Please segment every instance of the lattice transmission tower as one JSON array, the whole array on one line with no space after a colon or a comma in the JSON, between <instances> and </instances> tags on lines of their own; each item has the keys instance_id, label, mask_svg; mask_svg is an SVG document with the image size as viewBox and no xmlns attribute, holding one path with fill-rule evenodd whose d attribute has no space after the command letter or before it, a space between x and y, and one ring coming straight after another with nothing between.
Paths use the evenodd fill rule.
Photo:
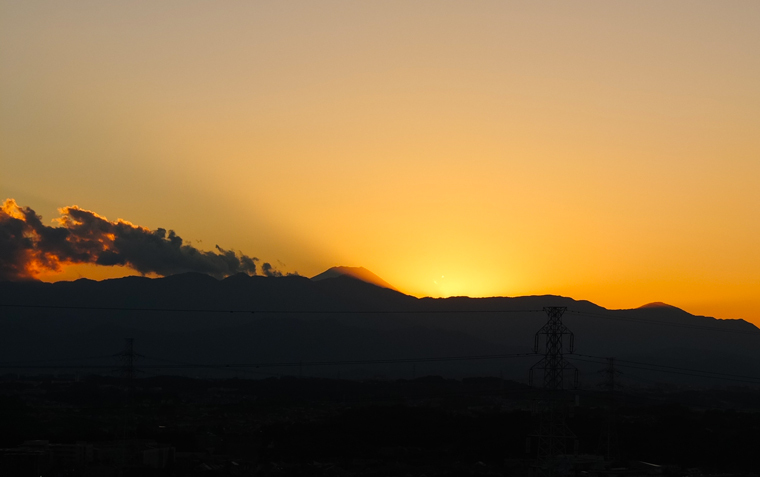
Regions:
<instances>
[{"instance_id":1,"label":"lattice transmission tower","mask_svg":"<svg viewBox=\"0 0 760 477\"><path fill-rule=\"evenodd\" d=\"M578 387L578 370L564 358L565 350L570 355L574 350L574 335L562 322L562 317L567 307L543 307L548 316L548 322L535 334L534 352L539 353L542 337L544 342L544 357L530 368L529 381L533 385L535 371L542 371L543 400L540 404L538 430L533 436L537 441L537 456L540 466L558 456L568 454L568 443L572 442L572 453L577 452L577 438L567 425L566 420L567 409L560 393L565 387L565 374L572 374L572 387Z\"/></svg>"}]
</instances>

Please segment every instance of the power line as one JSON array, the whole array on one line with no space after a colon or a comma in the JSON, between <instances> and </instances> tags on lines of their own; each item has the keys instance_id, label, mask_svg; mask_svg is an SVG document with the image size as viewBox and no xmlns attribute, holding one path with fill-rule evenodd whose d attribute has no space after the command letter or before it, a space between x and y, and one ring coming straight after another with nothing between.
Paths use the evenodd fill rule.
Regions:
<instances>
[{"instance_id":1,"label":"power line","mask_svg":"<svg viewBox=\"0 0 760 477\"><path fill-rule=\"evenodd\" d=\"M618 364L619 367L666 373L671 374L705 378L718 379L749 384L760 384L760 377L753 377L747 376L746 379L738 379L732 375L723 373L701 374L702 373L710 373L701 371L695 372L685 372L674 370L664 369L660 369L649 367L630 365L622 364ZM598 364L603 364L602 362L596 361L572 357L574 358L568 358L574 361L580 361Z\"/></svg>"},{"instance_id":2,"label":"power line","mask_svg":"<svg viewBox=\"0 0 760 477\"><path fill-rule=\"evenodd\" d=\"M459 314L490 313L523 313L540 312L544 310L536 309L514 310L264 310L208 309L178 308L127 307L80 306L74 305L47 305L13 304L0 303L0 307L35 309L52 309L98 311L121 311L144 312L153 312L157 313L166 312L189 313L233 313L256 314Z\"/></svg>"},{"instance_id":3,"label":"power line","mask_svg":"<svg viewBox=\"0 0 760 477\"><path fill-rule=\"evenodd\" d=\"M615 358L615 361L619 363L629 363L636 365L670 369L681 371L694 372L698 373L713 374L724 376L751 379L756 379L760 380L760 377L754 376L741 375L726 373L703 370L691 368L687 368L668 365L663 365L651 363L636 361ZM609 359L604 357L582 354L575 354L578 356L599 359Z\"/></svg>"},{"instance_id":4,"label":"power line","mask_svg":"<svg viewBox=\"0 0 760 477\"><path fill-rule=\"evenodd\" d=\"M526 353L522 354L480 355L418 358L384 359L362 360L325 361L295 362L259 363L215 365L181 364L169 365L165 367L191 367L224 366L229 368L236 367L291 367L314 366L354 365L377 364L401 364L410 363L441 362L479 360L504 359L535 356L531 353Z\"/></svg>"},{"instance_id":5,"label":"power line","mask_svg":"<svg viewBox=\"0 0 760 477\"><path fill-rule=\"evenodd\" d=\"M84 360L99 359L112 358L115 356L112 354L108 355L90 356L75 357L63 358L57 358L53 361L73 361ZM52 359L38 359L34 360L24 360L10 361L0 362L0 367L3 367L5 365L11 365L29 363L41 363L50 362Z\"/></svg>"},{"instance_id":6,"label":"power line","mask_svg":"<svg viewBox=\"0 0 760 477\"><path fill-rule=\"evenodd\" d=\"M140 369L201 369L205 368L214 369L257 368L316 366L370 365L375 364L394 364L480 360L504 359L536 356L532 353L517 354L477 355L412 358L361 360L309 361L287 362L226 363L218 364L172 362L175 364L157 365L143 365ZM0 369L92 369L111 368L114 366L102 365L4 365L0 365ZM164 359L147 356L140 356L146 359L162 360Z\"/></svg>"}]
</instances>

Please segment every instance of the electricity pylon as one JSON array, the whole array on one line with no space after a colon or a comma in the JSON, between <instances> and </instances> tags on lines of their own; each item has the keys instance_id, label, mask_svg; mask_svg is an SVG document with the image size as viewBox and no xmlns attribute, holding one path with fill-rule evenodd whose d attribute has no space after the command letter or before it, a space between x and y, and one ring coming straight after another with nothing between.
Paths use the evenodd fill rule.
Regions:
<instances>
[{"instance_id":1,"label":"electricity pylon","mask_svg":"<svg viewBox=\"0 0 760 477\"><path fill-rule=\"evenodd\" d=\"M126 341L124 350L114 355L121 363L119 370L123 380L123 388L126 394L126 398L120 441L120 456L118 459L118 475L123 475L129 460L128 437L131 425L135 418L133 389L134 379L138 372L135 366L136 358L143 356L134 352L134 338L126 338Z\"/></svg>"},{"instance_id":2,"label":"electricity pylon","mask_svg":"<svg viewBox=\"0 0 760 477\"><path fill-rule=\"evenodd\" d=\"M606 358L607 362L607 367L599 372L604 376L600 385L606 392L606 396L607 406L604 426L601 432L598 450L603 453L608 461L619 459L620 455L616 425L617 417L616 409L615 390L620 386L616 381L616 376L618 373L615 369L615 358Z\"/></svg>"},{"instance_id":3,"label":"electricity pylon","mask_svg":"<svg viewBox=\"0 0 760 477\"><path fill-rule=\"evenodd\" d=\"M136 377L137 372L135 365L136 358L142 356L134 352L134 338L126 338L126 342L125 349L115 355L119 360L121 364L120 369L122 378L124 379L125 383L130 384L132 380Z\"/></svg>"},{"instance_id":4,"label":"electricity pylon","mask_svg":"<svg viewBox=\"0 0 760 477\"><path fill-rule=\"evenodd\" d=\"M548 322L535 334L534 352L538 353L542 335L545 343L543 358L530 368L529 381L532 386L535 370L543 370L543 380L542 384L545 400L540 408L538 431L531 437L536 437L538 442L537 455L540 466L558 456L567 454L567 445L569 441L573 441L573 453L577 452L577 437L568 427L566 421L566 410L560 394L564 387L566 373L572 372L573 387L577 387L578 379L578 370L564 358L565 348L569 354L574 352L574 335L562 322L562 316L567 307L543 307L548 316ZM548 473L552 474L552 465L549 464Z\"/></svg>"}]
</instances>

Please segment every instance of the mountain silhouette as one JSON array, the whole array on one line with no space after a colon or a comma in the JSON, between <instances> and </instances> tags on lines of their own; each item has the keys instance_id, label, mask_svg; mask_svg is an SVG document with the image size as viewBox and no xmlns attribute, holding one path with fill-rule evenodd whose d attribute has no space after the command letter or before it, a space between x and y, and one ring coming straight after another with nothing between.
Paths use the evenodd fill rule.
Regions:
<instances>
[{"instance_id":1,"label":"mountain silhouette","mask_svg":"<svg viewBox=\"0 0 760 477\"><path fill-rule=\"evenodd\" d=\"M268 363L388 360L532 353L535 333L547 322L544 306L566 306L563 322L575 333L575 355L569 355L588 383L599 381L600 360L580 356L614 357L626 361L696 369L701 373L661 374L648 369L624 369L626 379L641 378L643 382L676 382L709 385L728 383L703 377L704 372L754 376L760 368L760 329L742 320L723 320L693 315L671 306L649 306L628 310L608 310L592 303L559 296L416 298L344 273L313 280L299 276L267 277L239 274L220 280L196 272L160 278L131 277L100 281L82 279L70 282L0 282L0 360L9 372L20 361L39 363L42 368L18 368L16 372L60 372L43 366L83 366L78 372L89 372L84 366L99 365L94 371L109 373L118 363L112 356L124 347L124 338L135 338L135 350L143 356L137 363L157 373L183 373L202 376L265 376L271 374L295 374L352 377L403 377L432 374L454 377L499 375L525 382L528 369L540 356L494 359L373 364L359 363L336 366L314 366L300 371L285 367L263 367L238 371L225 368L229 363ZM163 363L205 364L206 368L156 368Z\"/></svg>"},{"instance_id":2,"label":"mountain silhouette","mask_svg":"<svg viewBox=\"0 0 760 477\"><path fill-rule=\"evenodd\" d=\"M329 269L311 278L311 279L316 281L340 277L351 277L380 287L398 291L397 289L381 278L372 272L362 267L355 267L337 266Z\"/></svg>"}]
</instances>

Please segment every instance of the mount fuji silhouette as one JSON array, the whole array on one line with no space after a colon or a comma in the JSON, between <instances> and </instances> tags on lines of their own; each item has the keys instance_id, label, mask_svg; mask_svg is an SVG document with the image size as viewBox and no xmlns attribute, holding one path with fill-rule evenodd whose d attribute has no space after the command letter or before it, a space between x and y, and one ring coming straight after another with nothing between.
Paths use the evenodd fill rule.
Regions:
<instances>
[{"instance_id":1,"label":"mount fuji silhouette","mask_svg":"<svg viewBox=\"0 0 760 477\"><path fill-rule=\"evenodd\" d=\"M362 267L357 267L335 266L311 278L311 280L316 281L340 277L349 277L380 287L398 291L397 289L381 278L372 272Z\"/></svg>"}]
</instances>

